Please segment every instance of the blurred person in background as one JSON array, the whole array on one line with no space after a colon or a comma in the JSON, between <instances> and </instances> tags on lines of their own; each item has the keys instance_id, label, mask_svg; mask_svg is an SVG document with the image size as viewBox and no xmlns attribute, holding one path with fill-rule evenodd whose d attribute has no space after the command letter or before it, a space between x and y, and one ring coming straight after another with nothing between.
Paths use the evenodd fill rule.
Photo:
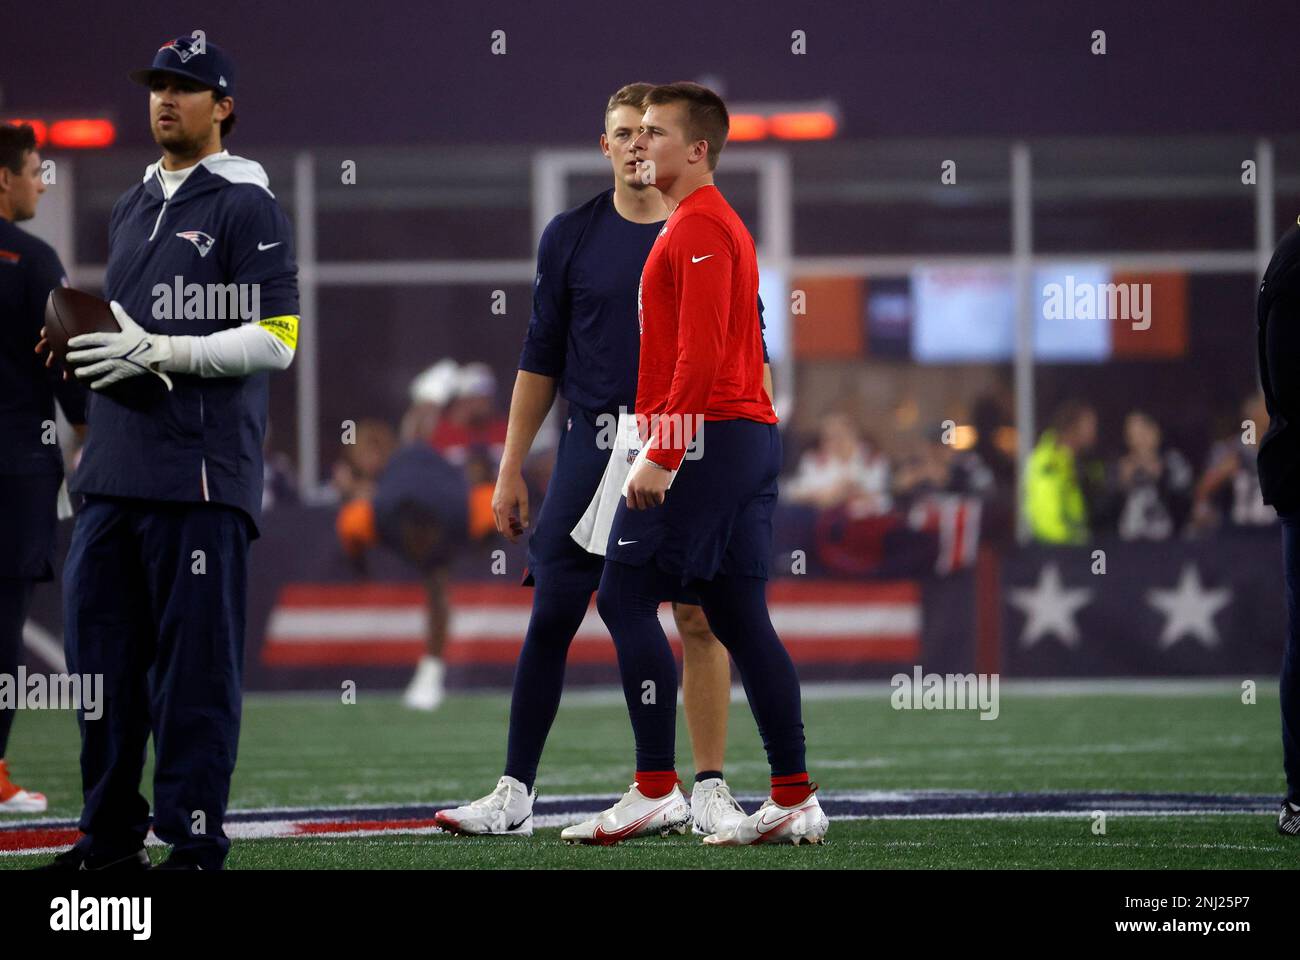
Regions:
<instances>
[{"instance_id":1,"label":"blurred person in background","mask_svg":"<svg viewBox=\"0 0 1300 960\"><path fill-rule=\"evenodd\" d=\"M1069 401L1060 407L1052 420L1052 426L1044 430L1027 463L1024 497L1024 508L1033 537L1041 543L1078 545L1086 542L1090 533L1088 507L1081 457L1095 445L1097 434L1097 415L1092 408L1076 401Z\"/></svg>"},{"instance_id":2,"label":"blurred person in background","mask_svg":"<svg viewBox=\"0 0 1300 960\"><path fill-rule=\"evenodd\" d=\"M344 443L341 457L332 468L332 488L341 504L336 519L336 534L345 554L360 574L366 574L366 554L377 542L374 519L373 499L378 477L387 465L398 445L397 436L389 424L379 419L363 419L357 424L352 443Z\"/></svg>"},{"instance_id":3,"label":"blurred person in background","mask_svg":"<svg viewBox=\"0 0 1300 960\"><path fill-rule=\"evenodd\" d=\"M373 496L376 481L398 445L398 437L391 425L383 420L369 418L357 422L352 443L344 443L341 457L335 464L332 471L332 484L341 501L370 500Z\"/></svg>"},{"instance_id":4,"label":"blurred person in background","mask_svg":"<svg viewBox=\"0 0 1300 960\"><path fill-rule=\"evenodd\" d=\"M16 677L23 640L23 629L37 583L52 580L58 503L64 470L62 454L50 428L55 421L55 400L80 437L84 437L86 395L83 384L50 371L33 349L41 337L46 302L51 290L66 283L63 267L53 247L15 225L33 217L45 188L34 132L31 126L0 125L0 506L0 676ZM6 749L16 710L0 708L0 812L40 813L48 807L44 794L15 785L9 778Z\"/></svg>"},{"instance_id":5,"label":"blurred person in background","mask_svg":"<svg viewBox=\"0 0 1300 960\"><path fill-rule=\"evenodd\" d=\"M470 496L464 471L444 458L427 443L417 440L399 447L376 481L373 503L375 539L394 552L420 575L426 592L426 649L404 694L403 704L410 709L434 711L443 703L445 684L444 650L448 640L451 611L449 592L451 565L469 541Z\"/></svg>"},{"instance_id":6,"label":"blurred person in background","mask_svg":"<svg viewBox=\"0 0 1300 960\"><path fill-rule=\"evenodd\" d=\"M901 439L899 453L895 459L891 482L892 495L897 502L911 503L928 494L941 492L947 489L950 478L950 466L947 451L936 434L932 435L916 432Z\"/></svg>"},{"instance_id":7,"label":"blurred person in background","mask_svg":"<svg viewBox=\"0 0 1300 960\"><path fill-rule=\"evenodd\" d=\"M416 376L409 388L410 405L403 417L399 432L403 443L419 439L428 441L433 437L442 415L455 396L460 370L459 364L451 358L443 358Z\"/></svg>"},{"instance_id":8,"label":"blurred person in background","mask_svg":"<svg viewBox=\"0 0 1300 960\"><path fill-rule=\"evenodd\" d=\"M1256 460L1264 428L1269 419L1265 395L1261 392L1251 394L1241 403L1240 414L1243 422L1250 421L1255 439L1249 443L1244 441L1246 426L1234 426L1231 431L1214 443L1207 459L1207 469L1195 487L1191 529L1192 534L1202 534L1226 526L1245 528L1267 526L1276 522L1276 512L1264 503L1259 484Z\"/></svg>"},{"instance_id":9,"label":"blurred person in background","mask_svg":"<svg viewBox=\"0 0 1300 960\"><path fill-rule=\"evenodd\" d=\"M272 425L269 419L263 447L265 459L262 504L264 512L270 510L277 506L293 505L299 502L295 471L292 462L288 456L282 452L273 451L271 447Z\"/></svg>"},{"instance_id":10,"label":"blurred person in background","mask_svg":"<svg viewBox=\"0 0 1300 960\"><path fill-rule=\"evenodd\" d=\"M472 362L457 369L451 383L451 399L437 421L429 442L436 451L462 470L468 487L469 507L469 537L478 540L494 532L496 524L492 503L498 469L504 450L508 422L495 406L497 379L488 365L480 362Z\"/></svg>"},{"instance_id":11,"label":"blurred person in background","mask_svg":"<svg viewBox=\"0 0 1300 960\"><path fill-rule=\"evenodd\" d=\"M971 464L970 473L987 481L980 489L965 490L980 496L982 501L981 539L987 542L1009 545L1015 537L1016 433L1008 408L1002 397L995 393L988 393L976 399L972 415L972 424L976 432L974 448L965 452Z\"/></svg>"},{"instance_id":12,"label":"blurred person in background","mask_svg":"<svg viewBox=\"0 0 1300 960\"><path fill-rule=\"evenodd\" d=\"M856 515L869 515L887 512L891 505L888 462L845 412L834 412L824 417L820 425L818 445L802 455L796 474L786 485L783 492L786 502L813 506L821 511L846 506Z\"/></svg>"},{"instance_id":13,"label":"blurred person in background","mask_svg":"<svg viewBox=\"0 0 1300 960\"><path fill-rule=\"evenodd\" d=\"M1148 539L1157 540L1168 539L1181 530L1189 515L1193 477L1192 468L1186 458L1176 449L1162 449L1162 429L1151 416L1135 409L1125 418L1124 435L1127 450L1113 465L1107 482L1116 512L1118 536L1126 540Z\"/></svg>"},{"instance_id":14,"label":"blurred person in background","mask_svg":"<svg viewBox=\"0 0 1300 960\"><path fill-rule=\"evenodd\" d=\"M451 400L437 421L429 440L433 447L451 462L463 467L471 487L483 483L495 484L497 469L504 451L508 422L495 406L496 378L487 363L473 362L460 367L456 372Z\"/></svg>"},{"instance_id":15,"label":"blurred person in background","mask_svg":"<svg viewBox=\"0 0 1300 960\"><path fill-rule=\"evenodd\" d=\"M993 488L1006 492L1014 489L1016 476L1014 425L1002 399L995 394L989 393L976 398L972 415L972 423L976 432L975 444L972 451L989 473Z\"/></svg>"},{"instance_id":16,"label":"blurred person in background","mask_svg":"<svg viewBox=\"0 0 1300 960\"><path fill-rule=\"evenodd\" d=\"M497 413L495 405L496 377L484 363L470 363L463 367L451 358L444 358L418 375L410 386L411 404L402 419L400 433L403 442L424 441L463 470L469 491L469 538L479 540L495 531L495 521L491 505L495 473L504 446L502 440L505 420Z\"/></svg>"},{"instance_id":17,"label":"blurred person in background","mask_svg":"<svg viewBox=\"0 0 1300 960\"><path fill-rule=\"evenodd\" d=\"M362 576L367 575L369 551L379 545L391 550L418 573L426 589L426 647L402 699L407 708L434 711L443 703L445 684L443 653L448 639L451 609L449 600L450 566L469 539L470 493L463 468L447 460L422 437L399 444L395 431L384 421L364 420L357 426L356 443L345 447L345 457L335 469L336 484L347 498L336 519L336 531L343 548Z\"/></svg>"},{"instance_id":18,"label":"blurred person in background","mask_svg":"<svg viewBox=\"0 0 1300 960\"><path fill-rule=\"evenodd\" d=\"M983 534L983 515L998 493L996 476L978 452L972 438L964 448L957 444L967 442L962 434L971 432L969 425L957 430L942 424L926 435L913 436L899 459L895 472L894 492L901 516L910 530L934 538L936 552L933 569L942 576L959 567L973 565ZM900 553L902 545L897 540L891 549Z\"/></svg>"}]
</instances>

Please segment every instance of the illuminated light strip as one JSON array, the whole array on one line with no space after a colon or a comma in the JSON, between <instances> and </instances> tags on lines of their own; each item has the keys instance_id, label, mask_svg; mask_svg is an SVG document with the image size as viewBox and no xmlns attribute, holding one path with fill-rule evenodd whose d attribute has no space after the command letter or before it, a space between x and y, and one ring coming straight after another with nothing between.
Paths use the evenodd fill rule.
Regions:
<instances>
[{"instance_id":1,"label":"illuminated light strip","mask_svg":"<svg viewBox=\"0 0 1300 960\"><path fill-rule=\"evenodd\" d=\"M101 149L111 146L116 140L116 126L111 120L104 118L67 118L48 121L28 118L7 118L2 122L12 125L30 125L35 133L37 150L48 146L72 149Z\"/></svg>"},{"instance_id":2,"label":"illuminated light strip","mask_svg":"<svg viewBox=\"0 0 1300 960\"><path fill-rule=\"evenodd\" d=\"M728 141L735 142L753 141L765 139L769 135L768 120L764 115L749 113L731 114L728 135Z\"/></svg>"},{"instance_id":3,"label":"illuminated light strip","mask_svg":"<svg viewBox=\"0 0 1300 960\"><path fill-rule=\"evenodd\" d=\"M840 126L840 114L837 104L831 99L803 101L752 101L736 104L730 115L729 141L749 142L772 139L795 140L810 140L829 139L838 135Z\"/></svg>"},{"instance_id":4,"label":"illuminated light strip","mask_svg":"<svg viewBox=\"0 0 1300 960\"><path fill-rule=\"evenodd\" d=\"M772 133L777 139L802 140L828 139L834 137L837 131L837 122L835 116L826 111L810 111L773 114L769 119L769 125Z\"/></svg>"},{"instance_id":5,"label":"illuminated light strip","mask_svg":"<svg viewBox=\"0 0 1300 960\"><path fill-rule=\"evenodd\" d=\"M68 119L52 122L49 135L51 146L80 149L91 149L108 147L114 143L116 136L115 128L111 121L104 119Z\"/></svg>"}]
</instances>

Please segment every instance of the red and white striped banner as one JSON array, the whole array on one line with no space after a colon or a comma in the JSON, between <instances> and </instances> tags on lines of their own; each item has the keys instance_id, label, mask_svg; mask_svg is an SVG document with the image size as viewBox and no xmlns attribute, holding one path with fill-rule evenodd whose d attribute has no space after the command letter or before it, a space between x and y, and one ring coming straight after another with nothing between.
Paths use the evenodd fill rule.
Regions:
<instances>
[{"instance_id":1,"label":"red and white striped banner","mask_svg":"<svg viewBox=\"0 0 1300 960\"><path fill-rule=\"evenodd\" d=\"M414 664L424 651L427 619L424 587L417 583L292 583L282 587L269 620L261 656L267 666L392 665ZM775 627L796 663L914 662L919 658L921 629L921 588L917 582L847 583L790 579L769 584L769 610ZM449 664L514 664L530 619L532 591L509 583L458 584L451 588L450 639L444 656ZM592 603L568 654L571 663L616 664L613 644ZM660 609L660 619L675 650L680 646L669 604Z\"/></svg>"}]
</instances>

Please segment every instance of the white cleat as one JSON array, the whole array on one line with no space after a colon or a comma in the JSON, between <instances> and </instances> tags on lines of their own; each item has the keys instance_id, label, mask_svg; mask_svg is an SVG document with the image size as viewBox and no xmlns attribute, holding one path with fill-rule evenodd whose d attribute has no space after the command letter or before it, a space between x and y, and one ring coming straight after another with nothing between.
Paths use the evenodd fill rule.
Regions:
<instances>
[{"instance_id":1,"label":"white cleat","mask_svg":"<svg viewBox=\"0 0 1300 960\"><path fill-rule=\"evenodd\" d=\"M728 823L720 832L705 837L703 842L708 845L749 845L763 843L790 843L796 845L803 843L821 843L828 829L829 822L814 793L801 803L791 807L780 806L770 796L755 813L735 822Z\"/></svg>"},{"instance_id":2,"label":"white cleat","mask_svg":"<svg viewBox=\"0 0 1300 960\"><path fill-rule=\"evenodd\" d=\"M46 811L48 807L48 801L44 794L20 788L17 792L7 799L0 801L0 813L41 813Z\"/></svg>"},{"instance_id":3,"label":"white cleat","mask_svg":"<svg viewBox=\"0 0 1300 960\"><path fill-rule=\"evenodd\" d=\"M725 780L717 777L695 783L691 798L692 832L697 835L712 835L720 832L734 821L743 820L746 815L743 809L733 796Z\"/></svg>"},{"instance_id":4,"label":"white cleat","mask_svg":"<svg viewBox=\"0 0 1300 960\"><path fill-rule=\"evenodd\" d=\"M19 787L10 780L7 763L4 759L0 758L0 813L41 813L48 809L48 801L44 794Z\"/></svg>"},{"instance_id":5,"label":"white cleat","mask_svg":"<svg viewBox=\"0 0 1300 960\"><path fill-rule=\"evenodd\" d=\"M532 836L533 831L533 805L536 795L535 790L530 794L521 782L512 777L502 776L493 792L464 806L438 811L435 815L435 823L445 831L462 835Z\"/></svg>"},{"instance_id":6,"label":"white cleat","mask_svg":"<svg viewBox=\"0 0 1300 960\"><path fill-rule=\"evenodd\" d=\"M436 711L444 699L444 680L445 668L442 660L431 656L423 656L419 662L416 671L404 693L403 702L406 708L425 711Z\"/></svg>"},{"instance_id":7,"label":"white cleat","mask_svg":"<svg viewBox=\"0 0 1300 960\"><path fill-rule=\"evenodd\" d=\"M611 845L626 839L654 834L667 837L670 833L685 834L692 821L691 809L676 784L667 796L651 799L641 794L635 782L627 793L613 806L588 820L564 829L560 838L569 843Z\"/></svg>"}]
</instances>

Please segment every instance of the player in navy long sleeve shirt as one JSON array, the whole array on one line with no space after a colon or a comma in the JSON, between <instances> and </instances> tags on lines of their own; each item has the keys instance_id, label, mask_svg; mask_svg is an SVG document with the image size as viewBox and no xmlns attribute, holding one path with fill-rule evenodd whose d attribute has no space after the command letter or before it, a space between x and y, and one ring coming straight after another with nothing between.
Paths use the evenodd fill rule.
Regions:
<instances>
[{"instance_id":1,"label":"player in navy long sleeve shirt","mask_svg":"<svg viewBox=\"0 0 1300 960\"><path fill-rule=\"evenodd\" d=\"M463 833L531 833L531 790L542 750L560 701L569 646L583 620L600 577L603 558L580 547L570 534L589 506L610 461L613 426L620 411L631 411L637 394L637 283L647 254L662 229L668 212L656 190L641 181L627 151L641 116L639 98L650 85L632 84L615 94L607 106L602 148L615 174L615 187L552 219L539 241L532 308L511 405L510 426L494 499L497 529L512 540L529 530L527 583L534 585L533 608L515 674L505 770L495 792L471 805L438 812L443 827ZM684 590L671 599L684 646L686 711L695 749L700 798L727 790L722 774L730 677L727 655L710 630L694 595ZM569 402L556 463L537 524L532 523L520 466L557 392Z\"/></svg>"},{"instance_id":2,"label":"player in navy long sleeve shirt","mask_svg":"<svg viewBox=\"0 0 1300 960\"><path fill-rule=\"evenodd\" d=\"M561 831L562 840L605 845L638 836L684 830L695 817L679 792L675 765L677 667L657 615L658 604L684 586L697 592L710 624L735 661L764 743L771 770L772 796L754 815L727 818L706 834L705 844L732 845L778 842L820 842L828 826L807 773L798 677L768 615L765 593L782 448L774 411L762 377L762 354L752 319L758 275L755 247L742 222L713 185L713 174L730 124L722 99L699 84L678 83L652 89L633 150L675 209L643 270L641 289L642 345L637 413L661 417L641 433L647 442L628 478L609 531L596 605L614 640L636 745L633 787L610 809ZM688 441L697 434L699 456L683 460Z\"/></svg>"},{"instance_id":3,"label":"player in navy long sleeve shirt","mask_svg":"<svg viewBox=\"0 0 1300 960\"><path fill-rule=\"evenodd\" d=\"M64 470L55 430L55 399L72 425L84 424L85 391L79 384L47 369L33 350L40 337L46 301L51 290L65 282L64 271L56 253L47 243L17 227L16 222L33 218L43 187L40 160L32 127L0 126L0 505L0 675L16 675L23 628L36 582L51 580L58 493ZM10 782L5 755L15 711L0 708L0 812L43 812L47 799L39 792L23 789Z\"/></svg>"}]
</instances>

